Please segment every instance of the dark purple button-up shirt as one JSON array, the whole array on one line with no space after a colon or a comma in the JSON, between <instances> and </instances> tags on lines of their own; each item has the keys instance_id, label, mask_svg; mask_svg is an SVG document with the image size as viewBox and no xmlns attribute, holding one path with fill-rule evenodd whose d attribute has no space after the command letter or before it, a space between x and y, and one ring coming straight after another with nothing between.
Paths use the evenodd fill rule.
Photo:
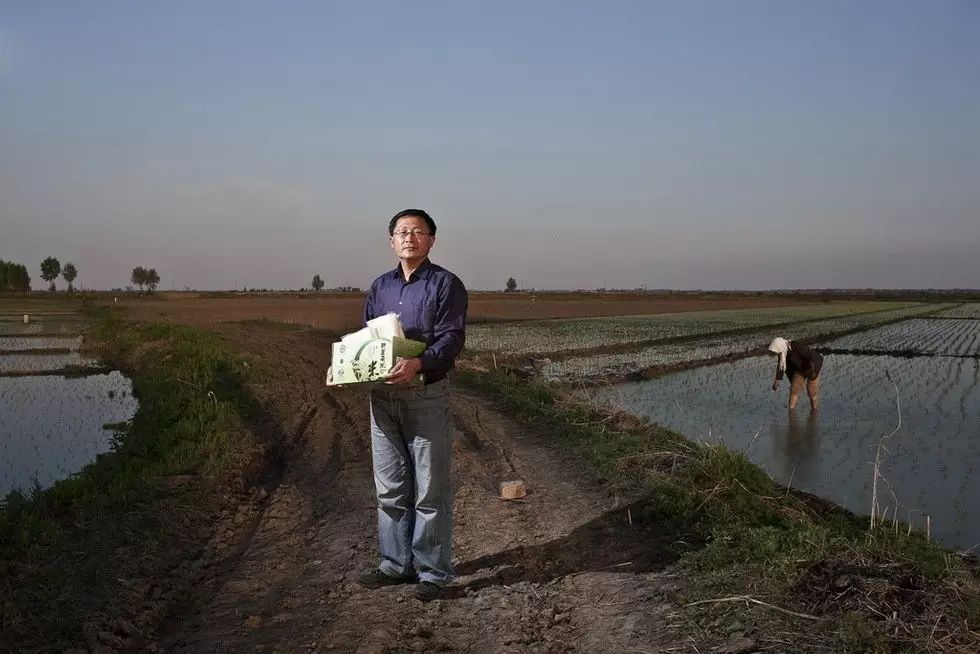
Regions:
<instances>
[{"instance_id":1,"label":"dark purple button-up shirt","mask_svg":"<svg viewBox=\"0 0 980 654\"><path fill-rule=\"evenodd\" d=\"M454 362L463 349L465 338L465 323L468 304L468 295L463 283L451 272L427 260L405 281L400 265L374 280L367 296L364 312L365 322L391 312L397 313L407 338L424 342L428 346L420 357L426 384L442 380L454 366Z\"/></svg>"}]
</instances>

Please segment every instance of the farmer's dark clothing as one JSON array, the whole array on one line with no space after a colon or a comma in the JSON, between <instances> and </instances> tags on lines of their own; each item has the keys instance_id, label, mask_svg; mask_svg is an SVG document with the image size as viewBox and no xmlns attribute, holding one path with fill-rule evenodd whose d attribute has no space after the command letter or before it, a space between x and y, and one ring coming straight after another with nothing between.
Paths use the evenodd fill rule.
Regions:
<instances>
[{"instance_id":1,"label":"farmer's dark clothing","mask_svg":"<svg viewBox=\"0 0 980 654\"><path fill-rule=\"evenodd\" d=\"M820 372L824 357L819 353L812 350L805 345L789 341L790 348L787 353L785 374L792 380L794 375L798 374L808 379L816 379ZM782 370L777 369L776 377L777 381L783 379L784 374Z\"/></svg>"}]
</instances>

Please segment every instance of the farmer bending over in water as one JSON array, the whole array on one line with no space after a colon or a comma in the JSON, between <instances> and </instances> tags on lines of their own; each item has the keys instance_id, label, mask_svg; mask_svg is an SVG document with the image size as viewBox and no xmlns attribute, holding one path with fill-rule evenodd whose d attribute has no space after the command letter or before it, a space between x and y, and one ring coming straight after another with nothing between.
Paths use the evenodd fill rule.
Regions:
<instances>
[{"instance_id":1,"label":"farmer bending over in water","mask_svg":"<svg viewBox=\"0 0 980 654\"><path fill-rule=\"evenodd\" d=\"M779 337L773 339L768 351L779 356L775 378L772 385L772 391L778 390L779 383L785 374L791 379L789 402L789 409L795 409L800 394L805 383L811 406L811 412L817 412L819 400L820 373L823 361L822 355L801 344Z\"/></svg>"}]
</instances>

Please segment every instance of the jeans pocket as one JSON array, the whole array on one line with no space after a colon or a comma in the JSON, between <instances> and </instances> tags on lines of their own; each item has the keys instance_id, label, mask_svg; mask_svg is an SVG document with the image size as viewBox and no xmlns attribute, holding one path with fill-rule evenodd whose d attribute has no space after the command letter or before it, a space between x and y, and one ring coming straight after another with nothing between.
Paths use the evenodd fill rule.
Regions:
<instances>
[{"instance_id":1,"label":"jeans pocket","mask_svg":"<svg viewBox=\"0 0 980 654\"><path fill-rule=\"evenodd\" d=\"M437 400L446 396L447 392L446 381L441 379L440 381L425 385L415 390L417 391L416 397L426 399Z\"/></svg>"}]
</instances>

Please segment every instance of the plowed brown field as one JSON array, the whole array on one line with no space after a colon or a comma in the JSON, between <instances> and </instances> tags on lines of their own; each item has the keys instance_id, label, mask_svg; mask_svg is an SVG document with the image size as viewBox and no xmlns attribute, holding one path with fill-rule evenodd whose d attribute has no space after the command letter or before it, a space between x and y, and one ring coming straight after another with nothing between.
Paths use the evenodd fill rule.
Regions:
<instances>
[{"instance_id":1,"label":"plowed brown field","mask_svg":"<svg viewBox=\"0 0 980 654\"><path fill-rule=\"evenodd\" d=\"M137 297L121 298L115 306L126 308L128 316L140 320L166 321L205 326L223 322L261 319L307 325L334 331L344 331L359 328L362 324L363 294L297 294L214 297L192 294L163 294L153 297ZM470 293L469 322L650 314L725 309L740 309L803 304L810 300L791 297L744 296L655 296L638 294L600 293L478 293Z\"/></svg>"}]
</instances>

